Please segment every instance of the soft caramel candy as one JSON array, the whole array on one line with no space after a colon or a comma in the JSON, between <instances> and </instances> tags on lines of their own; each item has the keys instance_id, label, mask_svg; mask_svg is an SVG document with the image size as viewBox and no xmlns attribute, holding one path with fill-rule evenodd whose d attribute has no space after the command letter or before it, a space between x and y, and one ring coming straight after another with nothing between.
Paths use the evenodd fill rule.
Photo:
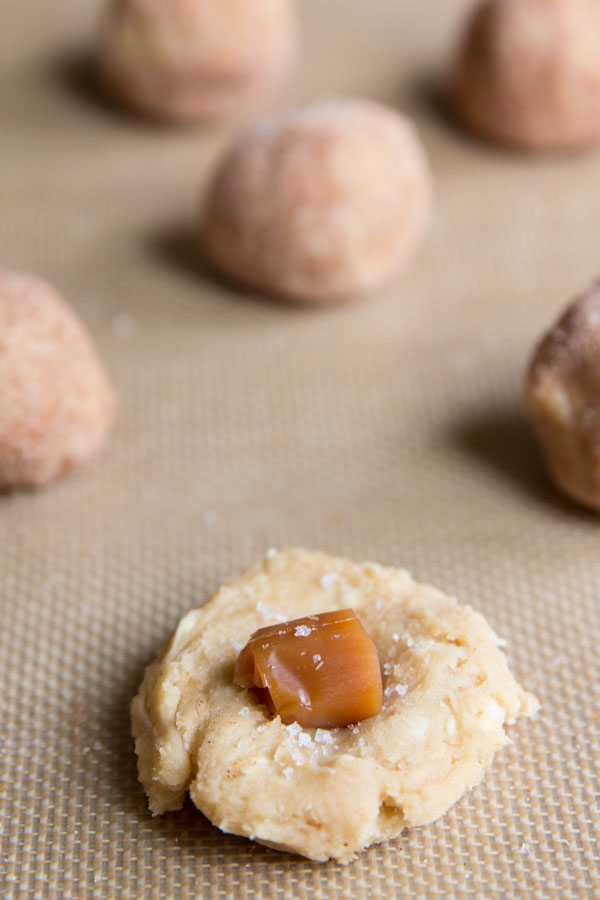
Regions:
<instances>
[{"instance_id":1,"label":"soft caramel candy","mask_svg":"<svg viewBox=\"0 0 600 900\"><path fill-rule=\"evenodd\" d=\"M253 633L240 653L235 667L234 680L237 685L253 690L258 700L286 724L296 722L307 727L333 728L346 726L379 713L382 703L382 682L377 649L353 611L345 609L310 616L263 628Z\"/></svg>"}]
</instances>

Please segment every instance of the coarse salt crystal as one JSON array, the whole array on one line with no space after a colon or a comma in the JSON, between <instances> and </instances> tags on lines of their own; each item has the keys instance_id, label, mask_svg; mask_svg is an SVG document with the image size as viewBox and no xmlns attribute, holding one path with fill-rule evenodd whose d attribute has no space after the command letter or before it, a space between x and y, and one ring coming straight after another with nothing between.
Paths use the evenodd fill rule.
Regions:
<instances>
[{"instance_id":1,"label":"coarse salt crystal","mask_svg":"<svg viewBox=\"0 0 600 900\"><path fill-rule=\"evenodd\" d=\"M395 688L396 691L398 695L402 697L406 695L408 691L408 686L406 685L401 684L397 684Z\"/></svg>"},{"instance_id":2,"label":"coarse salt crystal","mask_svg":"<svg viewBox=\"0 0 600 900\"><path fill-rule=\"evenodd\" d=\"M310 635L312 630L311 628L305 625L299 625L295 627L294 635L297 636L304 637Z\"/></svg>"}]
</instances>

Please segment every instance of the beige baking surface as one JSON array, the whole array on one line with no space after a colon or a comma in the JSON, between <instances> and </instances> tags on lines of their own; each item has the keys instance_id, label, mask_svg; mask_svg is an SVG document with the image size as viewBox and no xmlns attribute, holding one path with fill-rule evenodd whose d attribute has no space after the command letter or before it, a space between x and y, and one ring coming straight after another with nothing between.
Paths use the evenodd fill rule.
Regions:
<instances>
[{"instance_id":1,"label":"beige baking surface","mask_svg":"<svg viewBox=\"0 0 600 900\"><path fill-rule=\"evenodd\" d=\"M283 308L237 294L197 270L186 238L198 192L226 132L167 133L138 124L103 107L87 88L80 56L93 32L97 3L80 0L2 0L0 10L0 260L6 266L39 272L57 284L89 323L120 392L120 419L108 453L89 470L42 493L0 497L0 544L2 707L0 898L368 898L588 898L600 896L598 847L600 520L559 499L547 483L521 413L521 376L532 342L566 300L600 271L600 157L537 160L502 154L461 137L443 120L431 100L428 83L444 64L465 1L301 0L305 60L286 97L309 98L322 91L362 92L398 104L416 116L435 171L439 207L430 238L411 271L368 304L320 312ZM518 677L544 704L539 718L510 729L515 744L500 754L482 784L438 822L366 852L349 867L315 864L220 834L192 808L153 821L136 778L127 707L147 664L180 616L270 547L300 545L403 566L479 608L509 644L509 658Z\"/></svg>"}]
</instances>

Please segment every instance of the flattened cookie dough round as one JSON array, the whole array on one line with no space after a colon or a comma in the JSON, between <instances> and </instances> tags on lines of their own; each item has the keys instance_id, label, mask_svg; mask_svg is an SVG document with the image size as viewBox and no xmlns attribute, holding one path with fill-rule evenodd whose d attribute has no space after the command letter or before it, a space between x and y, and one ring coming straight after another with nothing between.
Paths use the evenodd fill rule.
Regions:
<instances>
[{"instance_id":1,"label":"flattened cookie dough round","mask_svg":"<svg viewBox=\"0 0 600 900\"><path fill-rule=\"evenodd\" d=\"M131 709L140 776L154 814L180 808L187 790L197 807L220 829L317 860L335 858L345 863L366 846L398 835L405 826L429 823L444 813L470 787L478 782L496 750L508 742L502 725L537 711L537 700L516 684L494 634L482 616L432 587L416 584L407 572L296 549L270 555L245 574L227 583L205 606L186 614L158 659L148 669ZM271 718L250 693L234 686L233 671L238 653L253 631L267 624L351 606L377 646L383 673L384 697L382 712L351 727L325 730L282 724L279 717Z\"/></svg>"}]
</instances>

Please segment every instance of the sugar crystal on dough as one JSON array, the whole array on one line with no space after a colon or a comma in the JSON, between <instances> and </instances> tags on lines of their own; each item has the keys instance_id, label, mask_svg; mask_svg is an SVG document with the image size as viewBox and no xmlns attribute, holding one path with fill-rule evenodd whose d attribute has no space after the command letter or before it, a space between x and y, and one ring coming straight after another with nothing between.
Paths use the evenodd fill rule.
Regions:
<instances>
[{"instance_id":1,"label":"sugar crystal on dough","mask_svg":"<svg viewBox=\"0 0 600 900\"><path fill-rule=\"evenodd\" d=\"M339 573L325 573L320 579L320 583L323 588L328 588L332 586L335 582L339 580Z\"/></svg>"},{"instance_id":2,"label":"sugar crystal on dough","mask_svg":"<svg viewBox=\"0 0 600 900\"><path fill-rule=\"evenodd\" d=\"M325 743L330 744L334 743L334 738L330 731L323 729L318 728L315 733L314 739L316 743Z\"/></svg>"}]
</instances>

